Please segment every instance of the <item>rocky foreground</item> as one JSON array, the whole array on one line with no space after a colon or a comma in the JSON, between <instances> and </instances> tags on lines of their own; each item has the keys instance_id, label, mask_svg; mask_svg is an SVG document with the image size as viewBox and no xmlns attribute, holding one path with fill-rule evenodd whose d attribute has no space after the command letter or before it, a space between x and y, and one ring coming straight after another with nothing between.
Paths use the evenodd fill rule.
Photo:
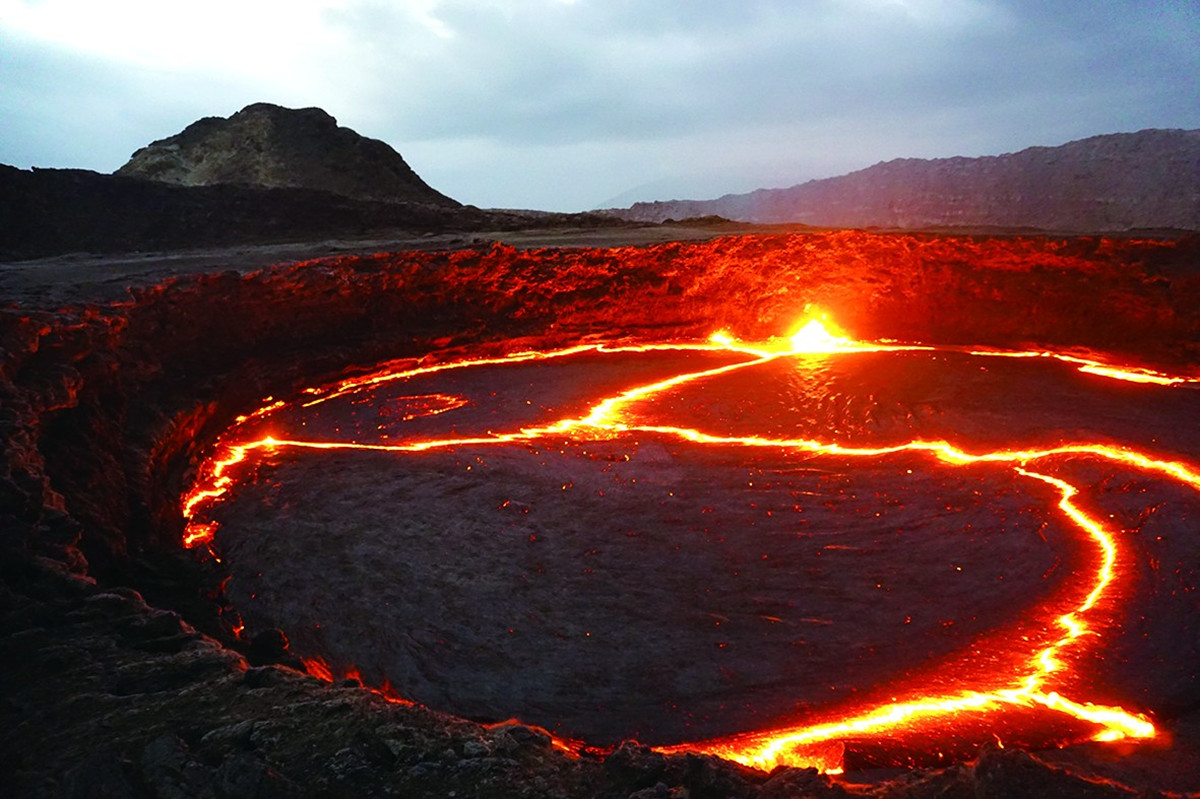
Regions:
<instances>
[{"instance_id":1,"label":"rocky foreground","mask_svg":"<svg viewBox=\"0 0 1200 799\"><path fill-rule=\"evenodd\" d=\"M352 681L330 683L303 673L279 633L239 641L229 625L221 566L181 550L180 494L206 445L240 412L305 385L395 358L510 341L514 347L571 343L586 337L701 336L720 326L751 336L779 333L808 302L821 304L861 337L1008 345L1031 341L1111 352L1194 372L1200 362L1200 247L1194 239L1171 241L952 238L840 234L740 237L638 248L519 251L512 248L336 257L244 272L233 269L160 280L152 274L115 301L74 300L64 308L51 288L0 308L0 425L5 443L0 471L0 624L5 791L24 796L612 796L768 797L865 795L890 797L1151 796L1194 791L1200 771L1200 706L1178 707L1159 721L1169 741L1126 751L1095 745L1035 753L987 748L975 761L919 772L858 774L841 783L807 770L750 771L707 756L663 756L629 743L606 755L566 755L538 730L514 723L488 727L389 699Z\"/></svg>"}]
</instances>

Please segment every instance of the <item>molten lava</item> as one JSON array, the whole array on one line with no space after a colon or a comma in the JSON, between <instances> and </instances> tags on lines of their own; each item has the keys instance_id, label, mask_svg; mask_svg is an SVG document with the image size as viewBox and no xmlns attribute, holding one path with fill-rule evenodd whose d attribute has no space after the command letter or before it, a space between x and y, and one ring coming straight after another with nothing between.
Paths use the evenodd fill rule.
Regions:
<instances>
[{"instance_id":1,"label":"molten lava","mask_svg":"<svg viewBox=\"0 0 1200 799\"><path fill-rule=\"evenodd\" d=\"M1099 604L1120 602L1121 531L1079 500L1079 486L1061 476L1061 465L1077 457L1115 464L1177 482L1200 492L1200 467L1102 442L1073 442L1044 447L978 450L944 440L913 440L869 446L803 437L720 433L653 417L653 403L674 389L776 361L795 360L801 369L808 361L864 353L953 352L979 358L1043 358L1059 360L1091 375L1170 388L1198 380L1052 352L1022 352L856 341L816 314L787 338L757 343L742 342L725 333L714 334L708 342L586 345L391 369L306 392L294 403L269 399L263 408L242 418L221 438L183 502L186 547L210 544L217 526L212 511L248 477L242 465L263 453L287 448L295 451L354 450L406 453L465 446L492 446L566 438L578 441L609 439L640 433L677 438L694 443L869 459L910 452L929 458L932 466L957 467L983 463L998 464L1042 489L1091 549L1092 572L1054 606L1045 608L1045 632L1041 639L1009 642L994 654L998 664L990 672L937 673L939 690L927 691L918 683L897 688L895 699L865 706L840 706L780 728L664 747L662 751L705 752L766 770L778 765L815 766L832 773L841 770L841 741L935 736L946 731L977 729L1006 714L1053 713L1063 718L1063 740L1109 741L1153 738L1157 730L1144 714L1075 696L1077 650L1101 640L1105 631L1095 612ZM631 386L606 396L594 397L581 413L501 431L443 437L360 440L316 440L270 435L272 415L295 404L311 407L385 383L450 370L465 372L481 366L560 359L585 353L598 355L653 351L720 355L719 364ZM406 419L449 412L466 402L454 395L414 395L392 412Z\"/></svg>"}]
</instances>

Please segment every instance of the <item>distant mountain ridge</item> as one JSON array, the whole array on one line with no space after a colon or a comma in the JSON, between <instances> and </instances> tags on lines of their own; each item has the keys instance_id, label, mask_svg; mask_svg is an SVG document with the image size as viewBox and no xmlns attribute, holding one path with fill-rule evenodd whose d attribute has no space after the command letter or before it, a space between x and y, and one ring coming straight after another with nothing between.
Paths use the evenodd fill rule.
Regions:
<instances>
[{"instance_id":1,"label":"distant mountain ridge","mask_svg":"<svg viewBox=\"0 0 1200 799\"><path fill-rule=\"evenodd\" d=\"M962 228L1032 228L1050 231L1091 232L1148 229L1200 230L1200 130L1151 130L1096 136L1053 147L1034 147L999 156L891 160L839 177L811 181L783 189L765 189L713 199L637 203L627 209L609 209L606 213L637 221L650 222L715 215L738 221L760 223L799 223L817 226L898 229Z\"/></svg>"},{"instance_id":2,"label":"distant mountain ridge","mask_svg":"<svg viewBox=\"0 0 1200 799\"><path fill-rule=\"evenodd\" d=\"M319 108L290 109L267 103L255 103L226 118L208 116L193 123L179 133L139 149L115 174L186 186L239 185L266 188L298 188L325 191L358 200L419 203L455 208L461 204L428 186L392 147L381 141L365 137L348 128L338 126L336 119Z\"/></svg>"}]
</instances>

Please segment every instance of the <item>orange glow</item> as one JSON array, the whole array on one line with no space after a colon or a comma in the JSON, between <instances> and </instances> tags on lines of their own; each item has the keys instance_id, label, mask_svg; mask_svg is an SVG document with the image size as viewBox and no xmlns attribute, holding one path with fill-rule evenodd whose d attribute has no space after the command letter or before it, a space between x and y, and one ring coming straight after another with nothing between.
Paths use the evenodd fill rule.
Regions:
<instances>
[{"instance_id":1,"label":"orange glow","mask_svg":"<svg viewBox=\"0 0 1200 799\"><path fill-rule=\"evenodd\" d=\"M334 676L332 671L328 664L323 658L317 657L313 658L301 658L308 673L324 682L333 682Z\"/></svg>"},{"instance_id":2,"label":"orange glow","mask_svg":"<svg viewBox=\"0 0 1200 799\"><path fill-rule=\"evenodd\" d=\"M1090 632L1081 616L1092 608L1112 581L1116 550L1113 533L1071 502L1078 489L1056 478L1015 467L1018 473L1048 483L1060 491L1059 508L1092 537L1103 554L1089 592L1075 609L1057 619L1064 632L1055 642L1033 654L1023 674L1014 675L1010 687L989 691L968 691L955 695L923 698L919 701L884 705L864 713L830 723L798 727L663 748L663 752L702 751L767 771L780 765L817 767L827 771L827 762L809 757L809 747L815 743L910 727L920 720L953 714L994 710L1004 705L1041 705L1102 727L1092 738L1098 741L1153 738L1157 732L1151 722L1143 716L1117 708L1074 702L1044 688L1045 679L1064 666L1057 656L1067 645Z\"/></svg>"},{"instance_id":3,"label":"orange glow","mask_svg":"<svg viewBox=\"0 0 1200 799\"><path fill-rule=\"evenodd\" d=\"M867 352L927 351L935 348L926 345L891 342L870 342L852 339L823 313L815 312L801 323L793 334L784 338L773 338L766 342L752 343L739 341L723 330L710 336L709 342L732 352L743 353L767 360L782 356L827 355L842 353Z\"/></svg>"},{"instance_id":4,"label":"orange glow","mask_svg":"<svg viewBox=\"0 0 1200 799\"><path fill-rule=\"evenodd\" d=\"M498 722L481 724L485 730L499 730L516 726L526 727L546 736L553 747L562 753L572 757L576 757L587 748L586 742L570 739L566 739L555 736L549 731L539 726L526 724L515 718L511 718Z\"/></svg>"},{"instance_id":5,"label":"orange glow","mask_svg":"<svg viewBox=\"0 0 1200 799\"><path fill-rule=\"evenodd\" d=\"M968 354L985 357L1030 358L1048 358L1075 365L1081 372L1123 381L1167 386L1192 383L1200 383L1200 378L1175 376L1143 367L1133 366L1116 366L1102 363L1098 361L1065 354L1046 351L1029 352L996 350L970 350Z\"/></svg>"},{"instance_id":6,"label":"orange glow","mask_svg":"<svg viewBox=\"0 0 1200 799\"><path fill-rule=\"evenodd\" d=\"M724 332L715 334L706 342L664 343L610 346L598 344L409 367L344 381L329 388L305 391L305 407L373 385L439 371L553 358L582 353L644 352L648 350L726 352L741 359L725 365L675 375L596 399L585 414L517 430L477 436L364 443L264 438L245 440L238 433L245 419L263 419L284 405L275 402L244 418L219 441L214 454L202 465L198 481L183 499L186 547L210 542L218 524L210 518L211 509L237 485L236 467L261 449L346 450L413 452L468 445L499 445L565 436L584 441L639 433L664 435L703 445L717 445L869 458L907 452L928 455L934 463L952 467L989 462L1009 467L1018 476L1047 486L1056 496L1057 509L1093 548L1095 567L1059 616L1047 618L1047 640L1030 644L999 672L984 677L958 676L952 692L922 695L843 712L842 716L718 739L663 747L662 752L706 752L766 771L779 765L816 767L831 774L842 770L843 740L936 729L950 718L1001 712L1006 708L1041 708L1095 728L1087 737L1099 741L1154 738L1157 730L1145 715L1063 696L1072 687L1070 654L1084 639L1101 634L1090 614L1102 599L1116 599L1110 589L1119 578L1119 532L1076 502L1079 487L1045 472L1064 457L1082 456L1153 473L1200 491L1200 469L1193 465L1103 443L1077 442L1045 448L972 452L947 441L914 440L889 446L860 447L808 439L718 435L693 428L637 422L629 407L678 386L779 359L871 351L943 350L961 352L959 348L855 341L826 320L815 315L788 338L761 343L740 342ZM968 351L979 357L1048 357L1071 363L1096 376L1168 386L1197 380L1044 352Z\"/></svg>"},{"instance_id":7,"label":"orange glow","mask_svg":"<svg viewBox=\"0 0 1200 799\"><path fill-rule=\"evenodd\" d=\"M802 325L789 338L792 353L833 353L856 348L857 343L852 340L841 331L836 329L830 330L832 324L823 315L820 317L814 316Z\"/></svg>"}]
</instances>

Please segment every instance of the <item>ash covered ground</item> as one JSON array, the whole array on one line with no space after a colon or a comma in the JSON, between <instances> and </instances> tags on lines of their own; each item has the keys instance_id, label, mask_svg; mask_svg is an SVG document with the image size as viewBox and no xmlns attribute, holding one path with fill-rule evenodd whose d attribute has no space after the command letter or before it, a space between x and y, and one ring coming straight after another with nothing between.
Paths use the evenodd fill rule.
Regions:
<instances>
[{"instance_id":1,"label":"ash covered ground","mask_svg":"<svg viewBox=\"0 0 1200 799\"><path fill-rule=\"evenodd\" d=\"M313 461L278 453L235 507L257 530L226 529L232 575L181 550L179 499L202 455L231 420L262 401L391 358L514 342L552 347L607 334L693 337L732 323L750 334L773 333L806 302L822 302L860 336L999 346L1031 342L1105 352L1185 371L1195 370L1200 308L1195 243L812 234L608 250L487 251L334 258L253 272L171 277L139 263L138 287L116 303L90 275L97 302L37 280L37 267L5 269L14 302L4 309L5 384L4 737L16 791L31 795L401 795L726 796L877 795L881 796L1120 795L1194 790L1198 776L1193 572L1195 507L1184 493L1138 474L1079 462L1061 466L1086 478L1089 497L1136 537L1138 603L1124 607L1085 687L1151 712L1165 734L1149 746L975 749L962 762L925 771L859 770L848 784L793 768L765 775L700 755L662 755L628 744L607 757L568 758L520 723L488 729L441 711L496 720L518 705L537 705L544 725L610 742L630 734L666 741L758 725L813 703L831 672L840 691L871 691L884 671L920 669L929 651L953 652L998 617L1021 623L1022 599L1057 590L1074 555L1039 489L982 469L928 470L912 455L866 464L703 449L666 438L405 455L344 453ZM929 434L981 441L1086 433L1195 458L1194 390L1097 385L1064 366L946 360L864 363L855 369L773 373L697 400L682 393L658 410L876 438ZM334 663L358 662L369 681L402 663L432 709L391 704L354 683L326 684L291 669L297 658L267 634L241 642L231 634L229 607L264 627L275 624ZM951 517L969 590L948 582L933 610L904 611L920 634L896 635L894 618L950 559L926 537L894 535ZM539 386L537 408L570 406L573 380L475 374L482 386ZM565 499L612 483L644 520L634 537L605 505ZM762 518L806 490L808 538ZM486 425L517 415L476 402L427 421ZM602 630L619 644L597 652L583 621L613 619L633 592L636 616ZM543 562L565 563L570 580L531 586L514 605L515 587ZM886 601L846 606L869 581L893 581ZM295 571L238 575L254 556ZM803 639L816 667L799 670L786 650ZM366 611L380 599L401 609L390 625ZM363 561L382 561L408 578L379 580ZM581 701L578 687L598 680L610 692ZM662 480L679 487L680 503L662 503ZM796 602L796 567L814 605ZM664 703L655 673L675 676ZM436 630L459 635L450 647L432 643ZM584 507L585 537L566 529ZM686 593L702 572L712 594ZM468 555L505 568L478 572ZM958 501L939 506L948 479ZM492 662L471 661L485 642ZM458 545L446 527L475 537ZM672 554L680 572L655 566ZM726 500L695 509L701 495ZM769 475L760 492L743 484ZM336 633L329 612L349 623ZM401 546L378 531L402 532Z\"/></svg>"}]
</instances>

